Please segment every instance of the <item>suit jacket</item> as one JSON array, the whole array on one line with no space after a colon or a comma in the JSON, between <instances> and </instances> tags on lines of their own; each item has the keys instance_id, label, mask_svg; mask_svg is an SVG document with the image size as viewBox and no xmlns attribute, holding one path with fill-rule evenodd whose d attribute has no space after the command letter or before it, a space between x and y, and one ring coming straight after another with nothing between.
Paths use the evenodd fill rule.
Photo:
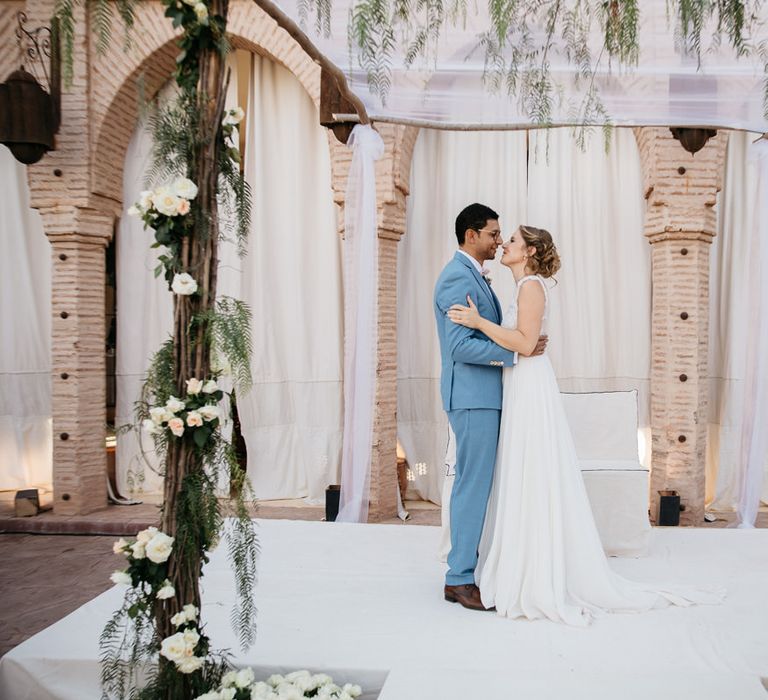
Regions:
<instances>
[{"instance_id":1,"label":"suit jacket","mask_svg":"<svg viewBox=\"0 0 768 700\"><path fill-rule=\"evenodd\" d=\"M514 364L516 354L499 346L478 330L468 328L452 322L445 313L454 304L467 305L467 294L474 301L481 316L497 323L501 323L502 312L498 299L490 287L463 253L457 252L441 273L436 284L434 295L434 310L441 352L442 367L440 388L444 410L483 408L500 410L502 405L502 367Z\"/></svg>"}]
</instances>

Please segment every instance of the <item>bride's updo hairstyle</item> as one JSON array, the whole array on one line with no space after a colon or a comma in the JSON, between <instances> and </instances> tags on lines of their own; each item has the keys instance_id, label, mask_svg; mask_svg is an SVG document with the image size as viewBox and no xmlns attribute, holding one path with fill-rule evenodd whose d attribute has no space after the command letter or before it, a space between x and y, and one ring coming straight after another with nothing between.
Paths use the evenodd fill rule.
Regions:
<instances>
[{"instance_id":1,"label":"bride's updo hairstyle","mask_svg":"<svg viewBox=\"0 0 768 700\"><path fill-rule=\"evenodd\" d=\"M519 229L527 246L535 248L535 253L529 257L528 264L534 274L538 274L545 278L551 278L561 267L560 259L550 233L546 230L526 225L520 225Z\"/></svg>"}]
</instances>

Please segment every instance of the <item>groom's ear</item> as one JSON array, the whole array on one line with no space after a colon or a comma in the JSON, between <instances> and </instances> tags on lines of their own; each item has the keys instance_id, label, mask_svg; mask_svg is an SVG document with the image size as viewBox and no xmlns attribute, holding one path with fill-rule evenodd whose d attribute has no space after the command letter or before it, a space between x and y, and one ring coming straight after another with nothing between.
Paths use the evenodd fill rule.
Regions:
<instances>
[{"instance_id":1,"label":"groom's ear","mask_svg":"<svg viewBox=\"0 0 768 700\"><path fill-rule=\"evenodd\" d=\"M465 243L476 243L477 232L471 228L467 228L465 231Z\"/></svg>"}]
</instances>

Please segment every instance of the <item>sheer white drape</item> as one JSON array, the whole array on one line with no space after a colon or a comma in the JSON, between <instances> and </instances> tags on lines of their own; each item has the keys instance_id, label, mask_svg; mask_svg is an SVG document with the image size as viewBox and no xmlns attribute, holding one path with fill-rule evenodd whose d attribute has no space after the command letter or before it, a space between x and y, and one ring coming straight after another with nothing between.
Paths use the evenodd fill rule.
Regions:
<instances>
[{"instance_id":1,"label":"sheer white drape","mask_svg":"<svg viewBox=\"0 0 768 700\"><path fill-rule=\"evenodd\" d=\"M709 422L707 458L707 499L715 510L737 509L743 498L750 504L747 515L755 512L759 499L768 500L768 461L763 442L768 384L764 360L768 353L765 334L768 270L768 213L765 202L768 179L766 172L765 143L753 144L754 134L730 133L723 189L720 194L718 208L718 233L713 242L710 258Z\"/></svg>"},{"instance_id":2,"label":"sheer white drape","mask_svg":"<svg viewBox=\"0 0 768 700\"><path fill-rule=\"evenodd\" d=\"M406 233L399 243L398 258L398 437L408 458L415 490L423 498L440 503L448 429L439 394L440 359L432 301L434 285L440 272L457 248L454 225L456 214L469 203L482 202L497 211L505 235L526 218L526 134L522 132L457 132L422 130L417 139L412 164L407 212ZM496 263L487 263L492 269L492 286L501 300L508 298L512 288L511 275Z\"/></svg>"},{"instance_id":3,"label":"sheer white drape","mask_svg":"<svg viewBox=\"0 0 768 700\"><path fill-rule=\"evenodd\" d=\"M375 163L384 153L384 144L379 134L369 125L356 125L348 141L352 154L345 199L344 280L345 335L344 344L344 436L342 447L340 503L337 522L367 522L370 482L371 450L375 401L378 323L377 310L378 268L378 244Z\"/></svg>"},{"instance_id":4,"label":"sheer white drape","mask_svg":"<svg viewBox=\"0 0 768 700\"><path fill-rule=\"evenodd\" d=\"M0 423L0 490L12 490L33 487L50 488L52 481L52 440L50 367L51 250L38 212L30 209L26 167L16 161L4 145L0 145L0 287Z\"/></svg>"},{"instance_id":5,"label":"sheer white drape","mask_svg":"<svg viewBox=\"0 0 768 700\"><path fill-rule=\"evenodd\" d=\"M520 222L549 229L553 235L564 263L552 292L549 350L562 391L604 391L638 388L640 428L647 432L650 358L650 250L642 231L644 212L639 154L632 131L617 129L608 154L599 139L593 139L586 153L579 151L568 128L530 133L528 150L524 133L461 133L422 131L417 142L411 174L407 232L400 245L398 303L398 434L415 477L414 487L421 496L439 503L447 432L438 393L439 365L431 303L434 283L443 265L456 248L452 222L459 210L472 201L487 203L498 211L506 240ZM505 309L511 290L511 272L495 263L493 286Z\"/></svg>"},{"instance_id":6,"label":"sheer white drape","mask_svg":"<svg viewBox=\"0 0 768 700\"><path fill-rule=\"evenodd\" d=\"M342 433L343 307L340 240L331 188L330 158L326 130L320 126L316 107L302 86L286 68L256 54L253 58L246 141L245 172L253 191L253 215L247 255L241 262L241 295L253 311L253 390L239 399L240 420L248 451L248 473L258 497L264 499L308 497L309 501L320 502L329 483L338 483Z\"/></svg>"}]
</instances>

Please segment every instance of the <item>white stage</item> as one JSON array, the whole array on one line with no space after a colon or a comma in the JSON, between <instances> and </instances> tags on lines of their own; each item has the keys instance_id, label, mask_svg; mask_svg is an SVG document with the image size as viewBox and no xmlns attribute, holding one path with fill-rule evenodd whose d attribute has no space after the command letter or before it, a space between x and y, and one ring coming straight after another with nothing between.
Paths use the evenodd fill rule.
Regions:
<instances>
[{"instance_id":1,"label":"white stage","mask_svg":"<svg viewBox=\"0 0 768 700\"><path fill-rule=\"evenodd\" d=\"M546 621L511 621L489 613L472 612L442 601L443 565L437 561L440 528L396 525L359 525L267 520L258 522L262 550L258 589L259 625L257 643L247 654L239 653L229 622L232 579L222 547L206 569L203 617L215 648L231 647L238 663L252 665L259 676L303 668L330 673L336 681L360 683L367 691L365 697L392 700L492 698L626 700L675 697L702 700L767 700L760 677L768 677L768 530L654 529L648 558L611 560L614 569L636 579L719 585L728 589L724 606L658 610L638 615L617 615L600 618L589 629L573 629ZM123 589L113 588L8 653L0 662L0 698L7 700L84 700L99 697L98 637L107 618L118 607Z\"/></svg>"}]
</instances>

